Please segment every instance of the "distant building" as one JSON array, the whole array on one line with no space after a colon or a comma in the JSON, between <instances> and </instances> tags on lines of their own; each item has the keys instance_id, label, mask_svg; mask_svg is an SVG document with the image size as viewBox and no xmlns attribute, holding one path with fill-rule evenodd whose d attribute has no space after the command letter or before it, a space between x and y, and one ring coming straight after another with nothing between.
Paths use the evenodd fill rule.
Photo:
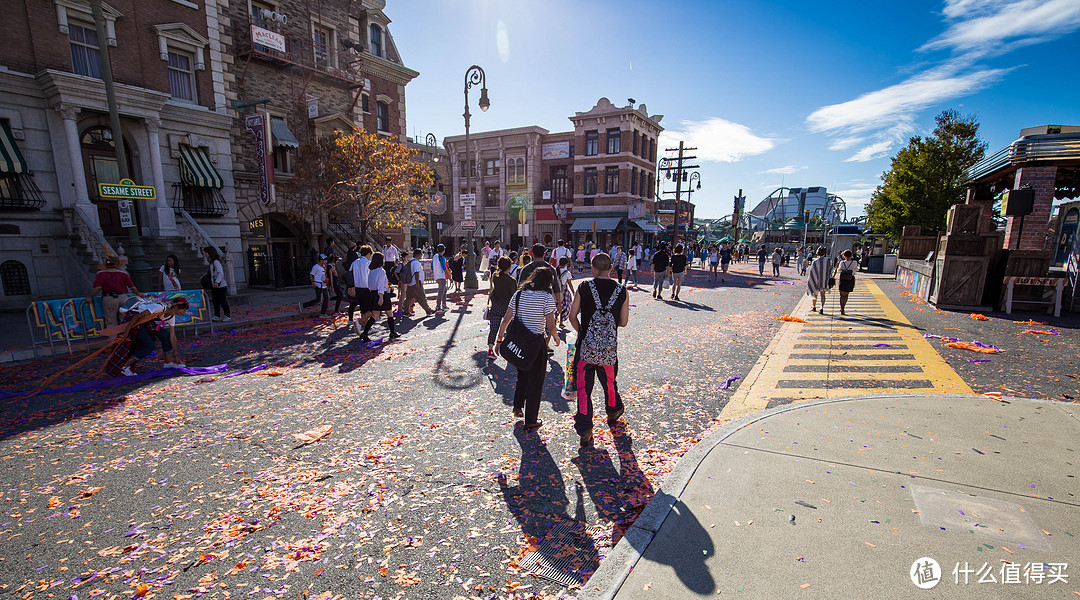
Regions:
<instances>
[{"instance_id":1,"label":"distant building","mask_svg":"<svg viewBox=\"0 0 1080 600\"><path fill-rule=\"evenodd\" d=\"M444 235L459 244L468 234L460 226L467 212L460 202L470 173L477 206L469 212L478 225L475 235L500 240L514 248L538 242L551 246L560 238L576 244L591 241L606 248L615 243L628 243L633 237L656 230L649 219L655 212L656 147L662 115L649 115L645 105L618 107L602 97L592 109L572 115L573 131L554 133L537 126L471 133L469 153L465 152L463 135L447 137L444 142L451 159L452 174L453 224Z\"/></svg>"}]
</instances>

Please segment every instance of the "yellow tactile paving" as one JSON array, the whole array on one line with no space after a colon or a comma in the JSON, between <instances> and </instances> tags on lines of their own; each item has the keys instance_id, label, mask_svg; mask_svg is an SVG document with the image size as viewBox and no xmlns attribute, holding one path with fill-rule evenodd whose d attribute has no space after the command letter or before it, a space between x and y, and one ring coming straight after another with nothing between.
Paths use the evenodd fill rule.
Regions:
<instances>
[{"instance_id":1,"label":"yellow tactile paving","mask_svg":"<svg viewBox=\"0 0 1080 600\"><path fill-rule=\"evenodd\" d=\"M824 315L810 312L811 298L805 295L792 314L806 319L808 323L785 323L721 413L722 419L734 419L766 408L771 400L781 399L794 401L845 396L861 393L885 393L903 391L926 393L972 393L971 389L903 315L872 279L860 278L849 300L846 317L839 315L839 295L834 291L829 293Z\"/></svg>"}]
</instances>

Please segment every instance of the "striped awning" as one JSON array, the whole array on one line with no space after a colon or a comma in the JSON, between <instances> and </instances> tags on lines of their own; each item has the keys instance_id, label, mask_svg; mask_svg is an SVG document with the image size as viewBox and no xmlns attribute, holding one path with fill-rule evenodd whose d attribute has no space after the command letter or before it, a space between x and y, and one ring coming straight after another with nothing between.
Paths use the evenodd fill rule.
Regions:
<instances>
[{"instance_id":1,"label":"striped awning","mask_svg":"<svg viewBox=\"0 0 1080 600\"><path fill-rule=\"evenodd\" d=\"M17 145L11 130L6 122L0 122L2 126L2 130L0 130L0 172L7 173L29 173L29 168Z\"/></svg>"},{"instance_id":2,"label":"striped awning","mask_svg":"<svg viewBox=\"0 0 1080 600\"><path fill-rule=\"evenodd\" d=\"M574 222L570 228L570 232L588 232L592 231L601 232L610 232L619 230L622 223L622 217L578 217Z\"/></svg>"},{"instance_id":3,"label":"striped awning","mask_svg":"<svg viewBox=\"0 0 1080 600\"><path fill-rule=\"evenodd\" d=\"M203 187L219 189L223 188L223 180L211 163L207 152L203 149L180 144L179 148L180 158L180 170L181 180L184 185L195 187Z\"/></svg>"},{"instance_id":4,"label":"striped awning","mask_svg":"<svg viewBox=\"0 0 1080 600\"><path fill-rule=\"evenodd\" d=\"M280 146L298 148L300 147L300 143L288 127L285 121L280 118L271 118L271 129L275 146Z\"/></svg>"}]
</instances>

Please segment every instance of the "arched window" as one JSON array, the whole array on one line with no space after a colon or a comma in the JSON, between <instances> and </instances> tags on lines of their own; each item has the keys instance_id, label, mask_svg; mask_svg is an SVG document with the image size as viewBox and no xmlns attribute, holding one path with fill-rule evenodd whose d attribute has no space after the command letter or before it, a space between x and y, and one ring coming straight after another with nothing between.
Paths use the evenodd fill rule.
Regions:
<instances>
[{"instance_id":1,"label":"arched window","mask_svg":"<svg viewBox=\"0 0 1080 600\"><path fill-rule=\"evenodd\" d=\"M376 24L372 24L370 27L370 43L369 45L371 54L375 56L382 57L383 55L382 38L382 32L380 27Z\"/></svg>"},{"instance_id":2,"label":"arched window","mask_svg":"<svg viewBox=\"0 0 1080 600\"><path fill-rule=\"evenodd\" d=\"M9 260L0 264L0 284L2 284L5 296L31 295L30 283L27 270L24 264L16 260Z\"/></svg>"},{"instance_id":3,"label":"arched window","mask_svg":"<svg viewBox=\"0 0 1080 600\"><path fill-rule=\"evenodd\" d=\"M517 178L516 171L516 162L512 159L507 161L506 178L507 183L515 183Z\"/></svg>"},{"instance_id":4,"label":"arched window","mask_svg":"<svg viewBox=\"0 0 1080 600\"><path fill-rule=\"evenodd\" d=\"M516 162L516 171L518 182L524 183L526 178L525 171L525 162L524 158L518 158Z\"/></svg>"}]
</instances>

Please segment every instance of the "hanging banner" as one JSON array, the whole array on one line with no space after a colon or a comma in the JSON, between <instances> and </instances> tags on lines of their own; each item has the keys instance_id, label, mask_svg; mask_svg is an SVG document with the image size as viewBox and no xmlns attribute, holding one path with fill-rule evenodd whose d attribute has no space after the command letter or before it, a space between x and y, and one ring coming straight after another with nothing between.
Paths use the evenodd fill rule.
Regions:
<instances>
[{"instance_id":1,"label":"hanging banner","mask_svg":"<svg viewBox=\"0 0 1080 600\"><path fill-rule=\"evenodd\" d=\"M266 146L268 137L266 131L268 122L265 115L261 114L246 115L245 126L255 137L255 156L258 167L259 191L259 202L265 205L269 204L272 199L270 176L268 170Z\"/></svg>"}]
</instances>

